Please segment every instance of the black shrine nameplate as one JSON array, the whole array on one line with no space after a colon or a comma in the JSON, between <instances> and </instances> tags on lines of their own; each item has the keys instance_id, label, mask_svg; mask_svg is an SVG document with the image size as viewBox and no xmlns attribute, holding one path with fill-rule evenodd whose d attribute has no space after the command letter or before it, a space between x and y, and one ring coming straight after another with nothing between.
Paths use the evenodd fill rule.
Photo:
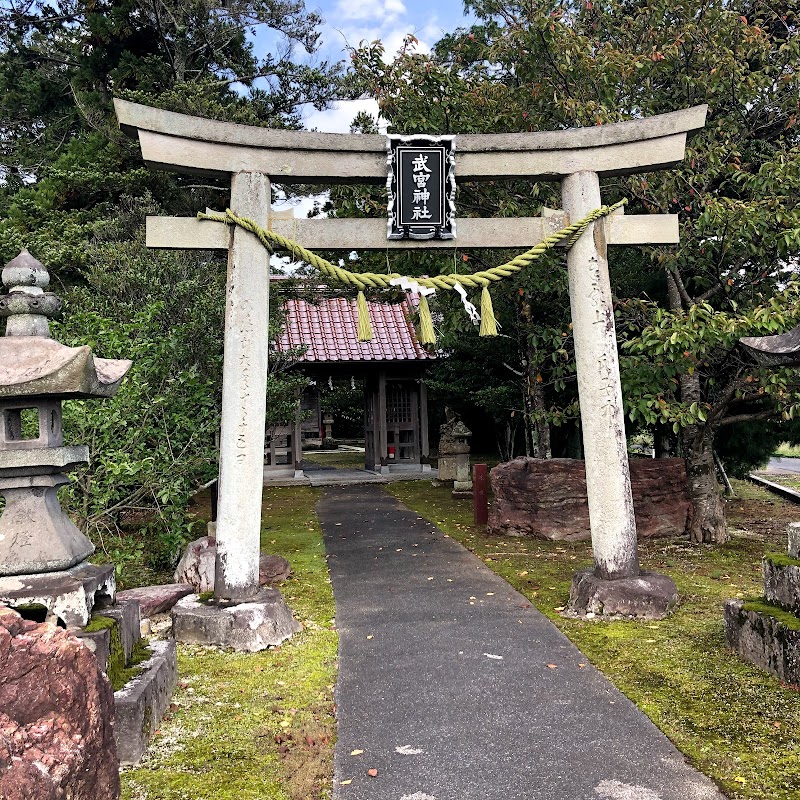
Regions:
<instances>
[{"instance_id":1,"label":"black shrine nameplate","mask_svg":"<svg viewBox=\"0 0 800 800\"><path fill-rule=\"evenodd\" d=\"M455 239L455 227L455 179L454 136L398 135L388 135L387 142L388 239Z\"/></svg>"}]
</instances>

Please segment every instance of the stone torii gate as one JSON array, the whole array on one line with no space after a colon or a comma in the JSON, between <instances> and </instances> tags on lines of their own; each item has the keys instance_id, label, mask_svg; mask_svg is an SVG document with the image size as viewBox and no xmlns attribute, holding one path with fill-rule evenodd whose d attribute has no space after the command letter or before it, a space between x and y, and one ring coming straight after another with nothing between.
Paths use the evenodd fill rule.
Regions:
<instances>
[{"instance_id":1,"label":"stone torii gate","mask_svg":"<svg viewBox=\"0 0 800 800\"><path fill-rule=\"evenodd\" d=\"M386 137L275 130L207 120L115 99L115 108L122 130L138 138L144 160L151 168L230 179L230 209L312 249L373 250L408 248L527 248L602 205L599 178L658 170L677 165L684 157L687 134L705 125L706 105L644 119L589 128L549 132L456 136L456 179L471 181L514 179L561 181L563 212L536 218L462 218L457 221L458 240L387 240L385 219L271 220L270 183L384 183L387 177ZM604 605L604 586L624 581L627 593L643 593L643 613L651 613L653 587L640 575L624 425L616 339L607 260L607 245L675 244L679 241L677 215L625 215L619 212L591 224L567 254L568 274L587 477L587 490L595 565L592 576L576 575L572 603L577 610ZM257 592L267 368L269 256L255 236L239 228L197 219L152 217L147 220L147 246L157 248L192 248L228 250L217 542L216 598L245 601ZM632 614L640 613L635 600L625 607Z\"/></svg>"}]
</instances>

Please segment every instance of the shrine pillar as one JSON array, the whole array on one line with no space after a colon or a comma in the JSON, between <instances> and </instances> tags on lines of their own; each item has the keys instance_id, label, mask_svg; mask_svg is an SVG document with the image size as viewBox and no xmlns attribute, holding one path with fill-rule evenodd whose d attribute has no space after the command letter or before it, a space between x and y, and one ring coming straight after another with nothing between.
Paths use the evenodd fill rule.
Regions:
<instances>
[{"instance_id":1,"label":"shrine pillar","mask_svg":"<svg viewBox=\"0 0 800 800\"><path fill-rule=\"evenodd\" d=\"M269 252L254 235L238 227L231 227L228 253L220 448L215 598L229 600L245 600L259 591L259 560L264 461L269 305ZM231 177L231 205L239 214L267 227L270 208L270 180L265 174L258 172L238 172Z\"/></svg>"},{"instance_id":2,"label":"shrine pillar","mask_svg":"<svg viewBox=\"0 0 800 800\"><path fill-rule=\"evenodd\" d=\"M638 575L637 537L629 469L613 307L608 266L605 223L592 223L567 253L569 286L583 442L585 454L587 492L596 576L608 580ZM572 221L579 219L602 205L598 174L585 171L566 176L562 183L562 205Z\"/></svg>"}]
</instances>

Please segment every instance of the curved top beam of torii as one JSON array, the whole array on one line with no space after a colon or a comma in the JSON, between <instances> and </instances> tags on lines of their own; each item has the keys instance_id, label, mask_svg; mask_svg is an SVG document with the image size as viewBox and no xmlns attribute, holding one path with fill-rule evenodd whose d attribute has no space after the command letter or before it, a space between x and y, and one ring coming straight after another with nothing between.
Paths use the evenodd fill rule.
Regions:
<instances>
[{"instance_id":1,"label":"curved top beam of torii","mask_svg":"<svg viewBox=\"0 0 800 800\"><path fill-rule=\"evenodd\" d=\"M176 113L116 99L115 109L124 132L138 137L144 159L150 167L177 172L225 177L244 172L259 172L281 183L329 184L353 182L382 183L386 181L386 137L375 135L339 134L269 129L217 121ZM504 178L559 180L585 170L604 176L652 171L679 163L683 158L688 134L703 127L708 107L704 105L644 119L588 128L531 133L458 135L455 153L457 180L490 180ZM453 241L387 241L385 219L283 219L271 214L273 230L313 249L453 249ZM569 223L569 213L555 213L542 218L459 218L458 248L528 248ZM223 224L153 216L147 220L147 245L158 248L228 249L229 233ZM673 244L678 242L678 219L675 214L623 216L620 212L603 222L609 245Z\"/></svg>"},{"instance_id":2,"label":"curved top beam of torii","mask_svg":"<svg viewBox=\"0 0 800 800\"><path fill-rule=\"evenodd\" d=\"M150 167L193 174L222 176L243 171L259 171L278 182L313 184L386 182L386 138L381 135L340 134L270 129L194 117L117 99L113 101L122 130L139 139L143 157ZM683 159L687 134L704 126L708 106L703 105L648 118L600 126L559 131L494 134L461 134L457 135L456 174L459 180L527 179L556 180L577 172L592 171L603 177L656 170L675 165Z\"/></svg>"}]
</instances>

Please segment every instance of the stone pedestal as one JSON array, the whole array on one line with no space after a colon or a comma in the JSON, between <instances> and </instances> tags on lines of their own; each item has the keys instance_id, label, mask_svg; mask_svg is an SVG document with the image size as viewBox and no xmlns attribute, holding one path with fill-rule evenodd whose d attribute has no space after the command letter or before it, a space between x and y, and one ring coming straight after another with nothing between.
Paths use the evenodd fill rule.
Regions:
<instances>
[{"instance_id":1,"label":"stone pedestal","mask_svg":"<svg viewBox=\"0 0 800 800\"><path fill-rule=\"evenodd\" d=\"M584 616L588 614L609 619L627 619L656 620L664 618L677 605L679 597L676 585L670 577L653 572L641 571L637 576L610 580L599 577L590 568L576 573L573 579L567 613L574 616Z\"/></svg>"},{"instance_id":2,"label":"stone pedestal","mask_svg":"<svg viewBox=\"0 0 800 800\"><path fill-rule=\"evenodd\" d=\"M189 595L178 602L172 609L173 632L175 639L180 642L198 644L210 644L247 652L256 652L281 643L301 630L301 626L293 617L280 592L275 589L262 589L249 601L238 603L219 602L212 599L204 603L197 595Z\"/></svg>"},{"instance_id":3,"label":"stone pedestal","mask_svg":"<svg viewBox=\"0 0 800 800\"><path fill-rule=\"evenodd\" d=\"M0 517L0 575L28 574L68 569L89 557L94 551L94 546L63 512L57 496L58 489L70 481L63 473L72 469L88 460L88 447L72 447L0 450L0 495L5 498L6 506Z\"/></svg>"}]
</instances>

